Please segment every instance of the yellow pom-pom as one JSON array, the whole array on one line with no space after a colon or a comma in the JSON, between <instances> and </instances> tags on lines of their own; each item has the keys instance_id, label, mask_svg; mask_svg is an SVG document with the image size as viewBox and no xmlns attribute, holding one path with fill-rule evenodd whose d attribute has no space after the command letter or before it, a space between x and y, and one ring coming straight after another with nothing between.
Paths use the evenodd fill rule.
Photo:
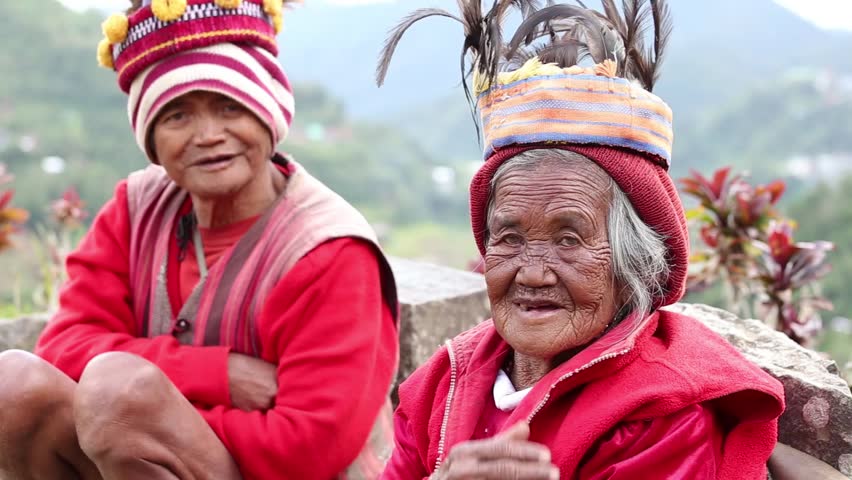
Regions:
<instances>
[{"instance_id":1,"label":"yellow pom-pom","mask_svg":"<svg viewBox=\"0 0 852 480\"><path fill-rule=\"evenodd\" d=\"M271 17L279 16L282 14L283 6L283 0L263 0L263 8L266 13Z\"/></svg>"},{"instance_id":2,"label":"yellow pom-pom","mask_svg":"<svg viewBox=\"0 0 852 480\"><path fill-rule=\"evenodd\" d=\"M233 9L239 7L241 3L241 0L215 0L215 3L222 8L229 9Z\"/></svg>"},{"instance_id":3,"label":"yellow pom-pom","mask_svg":"<svg viewBox=\"0 0 852 480\"><path fill-rule=\"evenodd\" d=\"M109 69L113 69L114 67L112 52L112 45L108 39L104 38L99 42L97 50L97 57L99 65L105 68Z\"/></svg>"},{"instance_id":4,"label":"yellow pom-pom","mask_svg":"<svg viewBox=\"0 0 852 480\"><path fill-rule=\"evenodd\" d=\"M123 42L127 37L129 26L129 21L126 15L122 14L113 14L102 23L102 30L105 37L110 43L114 44Z\"/></svg>"},{"instance_id":5,"label":"yellow pom-pom","mask_svg":"<svg viewBox=\"0 0 852 480\"><path fill-rule=\"evenodd\" d=\"M277 15L272 15L271 18L275 31L276 35L282 31L283 27L283 17L282 13Z\"/></svg>"},{"instance_id":6,"label":"yellow pom-pom","mask_svg":"<svg viewBox=\"0 0 852 480\"><path fill-rule=\"evenodd\" d=\"M162 21L167 22L176 20L184 14L187 6L187 0L152 0L151 5L152 12L156 17Z\"/></svg>"}]
</instances>

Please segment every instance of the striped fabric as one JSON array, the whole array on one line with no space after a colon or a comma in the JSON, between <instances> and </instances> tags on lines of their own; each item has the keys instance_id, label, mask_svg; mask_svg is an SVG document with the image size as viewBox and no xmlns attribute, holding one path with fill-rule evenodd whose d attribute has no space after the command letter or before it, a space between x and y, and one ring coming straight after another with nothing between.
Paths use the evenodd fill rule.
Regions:
<instances>
[{"instance_id":1,"label":"striped fabric","mask_svg":"<svg viewBox=\"0 0 852 480\"><path fill-rule=\"evenodd\" d=\"M514 145L537 144L583 144L619 147L650 155L667 169L671 159L673 138L671 109L659 98L626 79L586 74L578 75L562 74L537 76L503 85L497 85L478 96L478 106L483 130L486 160L502 148Z\"/></svg>"},{"instance_id":2,"label":"striped fabric","mask_svg":"<svg viewBox=\"0 0 852 480\"><path fill-rule=\"evenodd\" d=\"M375 234L365 219L339 196L323 185L300 166L293 163L294 172L289 177L286 192L210 270L208 275L195 289L177 316L173 315L165 283L169 244L175 240L170 233L178 212L187 194L172 182L161 167L153 165L130 175L127 186L128 206L131 223L130 260L130 283L138 335L152 337L172 334L184 345L223 345L231 347L234 352L260 357L261 341L257 321L271 291L303 256L327 240L344 237L359 238L375 246L380 266L383 294L398 326L399 318L396 287L391 268L376 242ZM377 478L393 449L392 407L388 398L377 417L369 437L358 456L348 468L337 477L341 480L364 480ZM190 326L187 330L176 331L177 318L187 319Z\"/></svg>"},{"instance_id":3,"label":"striped fabric","mask_svg":"<svg viewBox=\"0 0 852 480\"><path fill-rule=\"evenodd\" d=\"M189 22L216 17L227 17L234 18L240 16L245 16L254 18L268 23L261 4L245 1L233 9L225 9L215 4L206 2L197 4L190 4L181 18L174 22ZM165 29L171 22L164 22L152 15L146 15L129 28L126 40L114 47L114 53L116 57L139 41L150 35L154 34L159 30Z\"/></svg>"},{"instance_id":4,"label":"striped fabric","mask_svg":"<svg viewBox=\"0 0 852 480\"><path fill-rule=\"evenodd\" d=\"M271 53L262 48L244 44L220 43L214 45L182 52L165 58L150 66L133 80L129 93L128 104L128 115L139 147L153 158L146 145L152 123L161 109L170 101L188 92L202 90L215 92L231 97L243 104L269 127L276 145L286 137L294 112L294 99L291 86L277 60Z\"/></svg>"},{"instance_id":5,"label":"striped fabric","mask_svg":"<svg viewBox=\"0 0 852 480\"><path fill-rule=\"evenodd\" d=\"M131 218L130 279L137 329L141 336L176 335L182 343L194 345L225 345L240 353L257 356L260 352L260 339L256 323L270 293L291 268L307 253L330 239L346 237L360 238L375 246L382 271L382 291L392 312L397 313L397 294L392 272L377 244L374 232L364 218L339 196L320 183L299 165L292 162L294 171L289 177L286 191L266 213L262 215L242 238L210 268L208 276L199 283L177 316L173 315L165 283L169 244L175 240L171 232L180 207L185 203L187 192L174 184L161 167L153 165L130 176L128 180L128 209ZM176 318L188 319L192 327L175 335Z\"/></svg>"},{"instance_id":6,"label":"striped fabric","mask_svg":"<svg viewBox=\"0 0 852 480\"><path fill-rule=\"evenodd\" d=\"M253 44L268 51L273 55L278 54L274 25L263 9L262 0L243 0L237 8L229 9L223 8L209 0L188 0L185 12L177 20L165 22L155 17L149 8L142 8L130 16L127 36L123 42L112 46L115 69L118 73L118 82L123 92L128 92L132 83L139 73L163 59L178 53L224 42Z\"/></svg>"}]
</instances>

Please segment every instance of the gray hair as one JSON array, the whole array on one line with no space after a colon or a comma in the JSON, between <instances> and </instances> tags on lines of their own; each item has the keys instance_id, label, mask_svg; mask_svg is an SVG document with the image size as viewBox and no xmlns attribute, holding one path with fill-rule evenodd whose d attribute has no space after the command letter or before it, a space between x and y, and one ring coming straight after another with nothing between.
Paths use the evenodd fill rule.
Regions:
<instances>
[{"instance_id":1,"label":"gray hair","mask_svg":"<svg viewBox=\"0 0 852 480\"><path fill-rule=\"evenodd\" d=\"M663 299L666 292L665 288L670 272L668 253L664 237L656 232L640 218L627 196L617 184L610 178L611 200L607 218L607 233L612 253L612 273L616 283L628 295L619 313L620 318L631 312L648 313L656 300ZM500 166L492 177L486 215L486 230L483 237L487 246L492 213L495 203L495 193L500 181L510 172L516 170L530 170L537 166L548 165L564 167L588 162L599 168L596 164L586 157L570 151L555 149L537 149L524 152L510 159Z\"/></svg>"}]
</instances>

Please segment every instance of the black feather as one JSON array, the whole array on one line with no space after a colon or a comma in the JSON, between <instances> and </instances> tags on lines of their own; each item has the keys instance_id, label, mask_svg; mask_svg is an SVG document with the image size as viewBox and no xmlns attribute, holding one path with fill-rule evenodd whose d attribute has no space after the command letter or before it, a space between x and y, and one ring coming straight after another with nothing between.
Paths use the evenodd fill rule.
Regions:
<instances>
[{"instance_id":1,"label":"black feather","mask_svg":"<svg viewBox=\"0 0 852 480\"><path fill-rule=\"evenodd\" d=\"M390 62L397 47L402 37L409 27L421 20L433 16L441 16L451 18L463 24L463 22L460 18L442 9L432 8L425 8L416 10L404 18L391 32L382 50L376 72L376 77L377 85L381 86L384 82Z\"/></svg>"},{"instance_id":2,"label":"black feather","mask_svg":"<svg viewBox=\"0 0 852 480\"><path fill-rule=\"evenodd\" d=\"M474 70L492 85L501 70L518 68L531 58L537 57L544 63L551 63L568 68L589 57L597 64L609 59L616 60L619 76L641 82L645 89L651 90L659 76L660 67L672 29L670 12L667 0L622 0L620 12L615 0L601 0L603 13L587 8L584 0L576 0L580 6L557 4L552 0L544 0L545 7L540 8L541 0L491 0L491 10L484 11L481 0L457 0L459 15L454 15L444 10L432 8L419 9L403 19L390 33L381 54L376 73L377 83L382 85L395 50L401 38L410 26L422 19L432 16L442 16L454 19L463 25L464 37L459 60L461 80L478 133L479 126L476 120L476 105L467 79ZM522 13L522 21L507 45L503 40L503 22L512 8ZM646 49L645 36L653 25L653 40Z\"/></svg>"},{"instance_id":3,"label":"black feather","mask_svg":"<svg viewBox=\"0 0 852 480\"><path fill-rule=\"evenodd\" d=\"M553 63L562 66L572 66L577 64L585 57L590 55L587 46L583 43L573 39L566 39L552 44L548 44L541 46L536 49L536 55L542 63L549 64Z\"/></svg>"},{"instance_id":4,"label":"black feather","mask_svg":"<svg viewBox=\"0 0 852 480\"><path fill-rule=\"evenodd\" d=\"M653 57L654 69L652 78L653 82L651 89L659 78L660 72L660 66L664 58L664 55L673 30L673 23L670 9L667 0L650 0L652 9L652 15L654 23L654 47Z\"/></svg>"},{"instance_id":5,"label":"black feather","mask_svg":"<svg viewBox=\"0 0 852 480\"><path fill-rule=\"evenodd\" d=\"M602 4L606 17L620 34L624 37L627 33L625 22L619 12L614 0L602 0Z\"/></svg>"},{"instance_id":6,"label":"black feather","mask_svg":"<svg viewBox=\"0 0 852 480\"><path fill-rule=\"evenodd\" d=\"M546 25L556 30L551 24L561 20L563 29L576 42L580 42L586 45L587 49L591 45L595 46L604 44L603 31L604 27L599 17L593 14L591 10L571 5L560 5L549 6L535 12L524 20L515 33L507 48L506 58L511 59L516 53L521 44L529 45L537 38L541 37L542 31L546 31ZM573 43L567 44L568 48L572 48Z\"/></svg>"}]
</instances>

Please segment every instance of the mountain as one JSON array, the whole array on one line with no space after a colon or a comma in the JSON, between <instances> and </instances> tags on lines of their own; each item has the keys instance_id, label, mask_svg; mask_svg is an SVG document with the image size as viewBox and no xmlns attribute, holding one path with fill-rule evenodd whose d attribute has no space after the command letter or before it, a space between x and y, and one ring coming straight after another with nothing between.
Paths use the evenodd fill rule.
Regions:
<instances>
[{"instance_id":1,"label":"mountain","mask_svg":"<svg viewBox=\"0 0 852 480\"><path fill-rule=\"evenodd\" d=\"M0 145L0 159L15 176L15 204L32 212L32 226L46 221L48 213L46 206L69 186L75 186L93 213L110 197L115 183L131 171L149 164L137 147L127 119L126 98L116 84L115 73L96 66L95 49L100 37L101 12L76 13L65 9L55 0L0 1L0 30L5 33L0 49ZM398 128L347 116L345 102L322 85L297 77L294 84L298 111L288 141L282 146L318 177L365 212L371 221L401 225L465 210L463 190L454 192L439 191L432 177L433 159ZM63 167L58 174L47 174L42 163Z\"/></svg>"},{"instance_id":2,"label":"mountain","mask_svg":"<svg viewBox=\"0 0 852 480\"><path fill-rule=\"evenodd\" d=\"M401 42L385 85L381 90L375 87L373 76L377 56L388 30L408 13L418 7L436 6L455 12L455 0L408 1L348 7L308 2L288 13L283 34L281 59L291 77L300 80L320 83L345 101L348 108L355 116L377 118L398 117L434 106L445 97L453 95L452 103L465 102L459 91L458 56L462 42L462 27L450 19L435 17L424 20L412 27ZM825 67L841 71L852 71L852 34L822 31L770 0L717 0L711 1L671 0L675 28L658 92L673 105L678 116L689 118L701 114L701 109L731 98L744 88L768 81L793 66Z\"/></svg>"},{"instance_id":3,"label":"mountain","mask_svg":"<svg viewBox=\"0 0 852 480\"><path fill-rule=\"evenodd\" d=\"M831 88L843 90L852 70L852 57L845 53L852 49L852 34L820 31L771 1L756 0L742 3L729 0L714 2L715 8L706 7L710 3L673 0L676 28L661 80L654 91L673 107L675 123L673 172L677 177L692 168L707 170L723 162L767 173L793 155L850 152L848 122L841 120L852 115L848 102L833 102ZM457 90L438 99L431 99L411 108L403 108L391 116L394 123L403 127L439 159L478 159L481 151L463 94ZM739 14L723 20L737 5ZM802 120L807 120L808 129L801 129Z\"/></svg>"}]
</instances>

